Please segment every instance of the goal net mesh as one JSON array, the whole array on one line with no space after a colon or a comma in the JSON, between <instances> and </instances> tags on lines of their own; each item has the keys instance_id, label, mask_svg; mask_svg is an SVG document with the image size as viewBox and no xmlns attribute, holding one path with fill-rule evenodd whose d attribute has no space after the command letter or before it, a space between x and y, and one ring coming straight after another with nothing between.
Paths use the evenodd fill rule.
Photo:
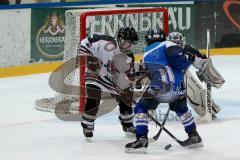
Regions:
<instances>
[{"instance_id":1,"label":"goal net mesh","mask_svg":"<svg viewBox=\"0 0 240 160\"><path fill-rule=\"evenodd\" d=\"M139 8L115 9L108 8L99 10L95 9L88 10L90 9L67 10L65 13L65 28L66 30L65 35L64 58L64 62L66 62L78 55L78 51L79 45L81 40L87 36L94 34L109 35L116 38L117 33L120 27L127 26L133 26L138 33L139 40L133 49L133 53L138 54L142 54L144 49L145 43L145 35L147 30L151 28L162 28L167 35L168 31L168 13L166 9L160 8ZM79 112L79 95L72 95L70 89L66 94L56 93L55 97L49 98L43 98L35 101L36 109L44 111L54 112L55 110L56 104L63 103L70 100L73 102L70 108L71 111L75 112ZM80 72L79 68L74 70L64 79L64 83L75 86L79 86L80 82ZM107 93L101 97L106 98L110 97Z\"/></svg>"}]
</instances>

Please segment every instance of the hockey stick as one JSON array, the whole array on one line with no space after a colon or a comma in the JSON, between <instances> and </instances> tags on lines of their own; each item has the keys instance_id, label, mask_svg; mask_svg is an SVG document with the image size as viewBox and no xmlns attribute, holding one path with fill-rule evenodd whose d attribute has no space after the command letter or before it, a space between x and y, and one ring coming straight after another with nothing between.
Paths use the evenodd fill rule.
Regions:
<instances>
[{"instance_id":1,"label":"hockey stick","mask_svg":"<svg viewBox=\"0 0 240 160\"><path fill-rule=\"evenodd\" d=\"M154 122L160 127L160 129L156 135L150 140L153 142L154 142L159 138L162 131L163 130L172 138L176 141L179 145L184 146L183 141L182 141L178 139L169 131L164 127L164 125L166 122L168 115L170 111L170 107L169 107L162 124L155 119L154 117L149 114L148 115L153 121ZM117 96L122 100L124 101L123 97L121 95L124 95L124 93L120 87L113 81L111 81L111 82L116 89L120 95L116 95ZM129 98L127 99L131 98L132 102L136 105L137 103L133 98L126 96L124 96L124 98Z\"/></svg>"},{"instance_id":2,"label":"hockey stick","mask_svg":"<svg viewBox=\"0 0 240 160\"><path fill-rule=\"evenodd\" d=\"M154 143L152 142L155 142L159 138L162 131L163 130L172 138L180 145L184 147L184 145L183 141L182 141L177 138L169 131L164 127L166 121L169 113L170 111L170 107L169 107L164 119L162 124L155 119L152 115L148 114L148 115L153 121L154 122L160 127L160 129L157 134L150 139L149 138L150 142ZM136 106L137 102L133 99L132 100L132 101ZM116 88L118 89L121 94L122 92L123 91L119 88ZM118 87L117 84L116 87ZM129 98L128 96L127 98Z\"/></svg>"},{"instance_id":3,"label":"hockey stick","mask_svg":"<svg viewBox=\"0 0 240 160\"><path fill-rule=\"evenodd\" d=\"M206 106L205 114L204 116L199 118L198 121L198 122L203 123L207 123L212 121L212 105L211 90L211 84L208 80L206 83L206 104L205 102ZM207 35L206 35L207 37L207 55L209 60L210 58L210 29L207 29L207 33L206 31Z\"/></svg>"},{"instance_id":4,"label":"hockey stick","mask_svg":"<svg viewBox=\"0 0 240 160\"><path fill-rule=\"evenodd\" d=\"M183 141L182 141L177 138L169 131L159 122L153 117L150 115L149 116L160 128L161 126L162 131L163 130L172 138L180 145L183 147L185 147Z\"/></svg>"},{"instance_id":5,"label":"hockey stick","mask_svg":"<svg viewBox=\"0 0 240 160\"><path fill-rule=\"evenodd\" d=\"M167 119L170 112L170 107L168 107L168 109L163 121L163 124L162 122L161 126L156 123L157 121L160 124L154 117L149 114L148 115L160 128L156 135L149 139L149 142L152 143L156 141L157 141L160 136L165 124ZM130 99L136 106L137 103L133 98L126 96L123 98L121 95L122 94L124 94L121 88L116 84L112 81L112 83L115 87L117 91L118 90L120 94L120 95L115 95L119 97L118 98L124 101L124 98L126 98Z\"/></svg>"},{"instance_id":6,"label":"hockey stick","mask_svg":"<svg viewBox=\"0 0 240 160\"><path fill-rule=\"evenodd\" d=\"M165 124L167 119L170 112L170 107L168 107L168 109L162 124L162 128L161 126L160 129L156 135L149 139L149 142L152 143L158 140L158 138L159 138ZM149 116L152 120L153 116L152 118Z\"/></svg>"}]
</instances>

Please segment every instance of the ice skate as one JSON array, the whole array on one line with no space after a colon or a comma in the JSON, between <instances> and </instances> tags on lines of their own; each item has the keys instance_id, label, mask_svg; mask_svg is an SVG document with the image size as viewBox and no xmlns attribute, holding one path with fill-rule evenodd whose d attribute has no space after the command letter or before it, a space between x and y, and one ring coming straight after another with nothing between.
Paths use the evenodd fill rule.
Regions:
<instances>
[{"instance_id":1,"label":"ice skate","mask_svg":"<svg viewBox=\"0 0 240 160\"><path fill-rule=\"evenodd\" d=\"M85 137L86 141L87 141L91 142L93 137L93 135L94 125L92 124L86 124L85 122L81 122L81 124L83 128L83 134Z\"/></svg>"},{"instance_id":2,"label":"ice skate","mask_svg":"<svg viewBox=\"0 0 240 160\"><path fill-rule=\"evenodd\" d=\"M188 134L189 138L183 142L183 146L185 147L194 148L198 148L203 147L202 139L201 138L195 128L191 133Z\"/></svg>"},{"instance_id":3,"label":"ice skate","mask_svg":"<svg viewBox=\"0 0 240 160\"><path fill-rule=\"evenodd\" d=\"M142 137L138 137L137 140L131 143L126 144L125 148L125 152L130 153L146 153L148 145L148 140L146 136L140 136Z\"/></svg>"}]
</instances>

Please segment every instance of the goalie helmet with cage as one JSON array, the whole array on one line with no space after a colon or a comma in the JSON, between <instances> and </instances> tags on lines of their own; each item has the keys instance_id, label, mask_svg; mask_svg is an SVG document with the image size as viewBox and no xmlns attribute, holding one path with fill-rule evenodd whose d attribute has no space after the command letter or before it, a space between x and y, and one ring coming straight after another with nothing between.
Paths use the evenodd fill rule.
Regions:
<instances>
[{"instance_id":1,"label":"goalie helmet with cage","mask_svg":"<svg viewBox=\"0 0 240 160\"><path fill-rule=\"evenodd\" d=\"M156 28L158 29L150 29L148 30L146 35L145 36L145 40L146 38L147 45L149 45L155 42L162 42L166 40L166 36L164 32L161 28Z\"/></svg>"},{"instance_id":2,"label":"goalie helmet with cage","mask_svg":"<svg viewBox=\"0 0 240 160\"><path fill-rule=\"evenodd\" d=\"M186 44L185 36L181 33L179 32L173 32L169 33L169 35L167 36L167 40L175 43L180 46L184 48Z\"/></svg>"},{"instance_id":3,"label":"goalie helmet with cage","mask_svg":"<svg viewBox=\"0 0 240 160\"><path fill-rule=\"evenodd\" d=\"M122 52L126 52L130 51L131 48L133 44L135 44L138 40L138 35L136 31L133 27L121 27L118 32L117 39L119 47Z\"/></svg>"}]
</instances>

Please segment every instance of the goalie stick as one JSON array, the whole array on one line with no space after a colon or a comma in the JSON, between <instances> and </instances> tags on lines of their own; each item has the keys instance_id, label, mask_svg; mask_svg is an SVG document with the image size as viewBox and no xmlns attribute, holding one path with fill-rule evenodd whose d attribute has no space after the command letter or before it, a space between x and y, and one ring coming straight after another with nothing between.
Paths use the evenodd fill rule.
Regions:
<instances>
[{"instance_id":1,"label":"goalie stick","mask_svg":"<svg viewBox=\"0 0 240 160\"><path fill-rule=\"evenodd\" d=\"M206 94L206 105L207 103L206 111L204 116L199 118L198 120L200 123L204 123L212 121L212 105L211 90L211 84L208 80L206 83L206 89L207 87ZM210 58L210 29L207 29L207 54L209 60Z\"/></svg>"},{"instance_id":2,"label":"goalie stick","mask_svg":"<svg viewBox=\"0 0 240 160\"><path fill-rule=\"evenodd\" d=\"M210 115L211 121L212 119L212 106L211 91L211 83L208 81L206 85L207 85L207 110ZM208 59L210 59L210 29L207 29L207 51Z\"/></svg>"}]
</instances>

